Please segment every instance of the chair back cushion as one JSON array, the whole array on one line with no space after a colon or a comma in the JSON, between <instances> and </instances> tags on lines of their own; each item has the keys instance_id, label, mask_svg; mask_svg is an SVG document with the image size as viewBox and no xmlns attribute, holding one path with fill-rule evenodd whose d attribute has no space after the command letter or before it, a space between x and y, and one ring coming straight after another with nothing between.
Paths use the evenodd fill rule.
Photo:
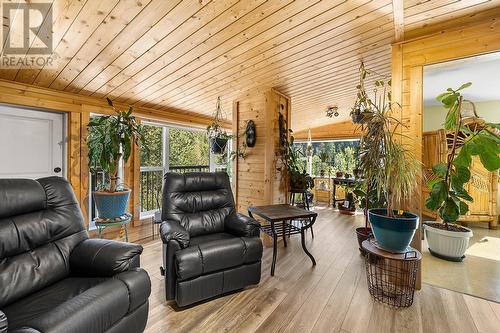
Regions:
<instances>
[{"instance_id":1,"label":"chair back cushion","mask_svg":"<svg viewBox=\"0 0 500 333\"><path fill-rule=\"evenodd\" d=\"M165 182L163 192L162 221L171 220L179 222L189 233L191 237L224 231L224 220L234 209L235 205L228 175L224 172L217 172L213 173L205 172L195 172L182 174L174 173L167 173L165 176Z\"/></svg>"},{"instance_id":2,"label":"chair back cushion","mask_svg":"<svg viewBox=\"0 0 500 333\"><path fill-rule=\"evenodd\" d=\"M69 273L69 257L72 250L78 243L88 238L80 208L69 183L65 179L58 177L49 177L36 180L20 179L0 179L0 308L66 277Z\"/></svg>"}]
</instances>

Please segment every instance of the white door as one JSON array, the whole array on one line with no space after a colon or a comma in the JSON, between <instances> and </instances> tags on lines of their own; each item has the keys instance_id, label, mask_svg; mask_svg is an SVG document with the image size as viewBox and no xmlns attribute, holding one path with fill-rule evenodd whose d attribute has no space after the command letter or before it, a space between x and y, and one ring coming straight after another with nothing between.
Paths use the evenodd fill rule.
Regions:
<instances>
[{"instance_id":1,"label":"white door","mask_svg":"<svg viewBox=\"0 0 500 333\"><path fill-rule=\"evenodd\" d=\"M65 145L64 122L64 114L26 109L5 105L0 105L0 178L29 178L33 179L51 176L65 176L64 163Z\"/></svg>"}]
</instances>

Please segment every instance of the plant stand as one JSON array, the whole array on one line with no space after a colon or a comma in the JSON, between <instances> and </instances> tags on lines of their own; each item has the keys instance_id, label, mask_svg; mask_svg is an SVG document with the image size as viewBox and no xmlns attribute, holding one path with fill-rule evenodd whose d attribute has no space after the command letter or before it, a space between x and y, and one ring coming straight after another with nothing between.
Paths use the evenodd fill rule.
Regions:
<instances>
[{"instance_id":1,"label":"plant stand","mask_svg":"<svg viewBox=\"0 0 500 333\"><path fill-rule=\"evenodd\" d=\"M365 263L368 288L371 295L374 299L390 306L399 308L412 306L413 301L417 274L419 263L422 257L418 250L409 247L405 253L390 253L378 248L375 239L365 240L362 244L362 248L365 252Z\"/></svg>"},{"instance_id":2,"label":"plant stand","mask_svg":"<svg viewBox=\"0 0 500 333\"><path fill-rule=\"evenodd\" d=\"M129 213L127 213L115 219L102 219L98 218L94 219L94 223L97 228L98 232L98 237L102 239L102 234L105 229L109 227L118 226L124 231L124 238L120 230L120 236L125 239L125 242L128 242L128 225L132 219L132 215Z\"/></svg>"}]
</instances>

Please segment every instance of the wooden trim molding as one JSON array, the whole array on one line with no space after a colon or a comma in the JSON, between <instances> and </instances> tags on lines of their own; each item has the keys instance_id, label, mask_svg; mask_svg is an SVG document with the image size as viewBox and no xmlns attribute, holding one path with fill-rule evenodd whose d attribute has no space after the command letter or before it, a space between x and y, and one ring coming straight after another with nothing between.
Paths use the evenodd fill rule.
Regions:
<instances>
[{"instance_id":1,"label":"wooden trim molding","mask_svg":"<svg viewBox=\"0 0 500 333\"><path fill-rule=\"evenodd\" d=\"M95 97L80 95L74 93L64 92L6 80L0 79L0 103L12 104L65 112L81 112L105 114L109 114L111 110L104 99ZM134 106L134 114L142 118L150 120L167 121L172 124L187 126L206 126L212 122L211 117L178 110L158 110L140 106L138 107ZM129 107L127 104L116 102L115 107L124 109ZM227 121L223 123L224 127L230 129L232 124Z\"/></svg>"},{"instance_id":2,"label":"wooden trim molding","mask_svg":"<svg viewBox=\"0 0 500 333\"><path fill-rule=\"evenodd\" d=\"M347 139L353 139L360 138L361 134L359 125L354 124L350 121L345 121L321 126L310 129L311 133L312 140L324 140ZM308 130L301 130L303 131L294 132L293 135L296 140L308 140Z\"/></svg>"}]
</instances>

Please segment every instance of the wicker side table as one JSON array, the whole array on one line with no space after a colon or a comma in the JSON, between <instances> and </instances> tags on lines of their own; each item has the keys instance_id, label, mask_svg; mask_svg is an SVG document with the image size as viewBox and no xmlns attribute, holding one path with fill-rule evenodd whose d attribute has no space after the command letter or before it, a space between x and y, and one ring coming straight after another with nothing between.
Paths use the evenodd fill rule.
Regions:
<instances>
[{"instance_id":1,"label":"wicker side table","mask_svg":"<svg viewBox=\"0 0 500 333\"><path fill-rule=\"evenodd\" d=\"M417 272L422 255L418 250L409 247L405 253L391 253L378 248L375 239L370 239L363 242L362 247L365 251L365 263L368 288L370 293L374 299L378 301L394 307L408 307L412 305L414 296Z\"/></svg>"}]
</instances>

